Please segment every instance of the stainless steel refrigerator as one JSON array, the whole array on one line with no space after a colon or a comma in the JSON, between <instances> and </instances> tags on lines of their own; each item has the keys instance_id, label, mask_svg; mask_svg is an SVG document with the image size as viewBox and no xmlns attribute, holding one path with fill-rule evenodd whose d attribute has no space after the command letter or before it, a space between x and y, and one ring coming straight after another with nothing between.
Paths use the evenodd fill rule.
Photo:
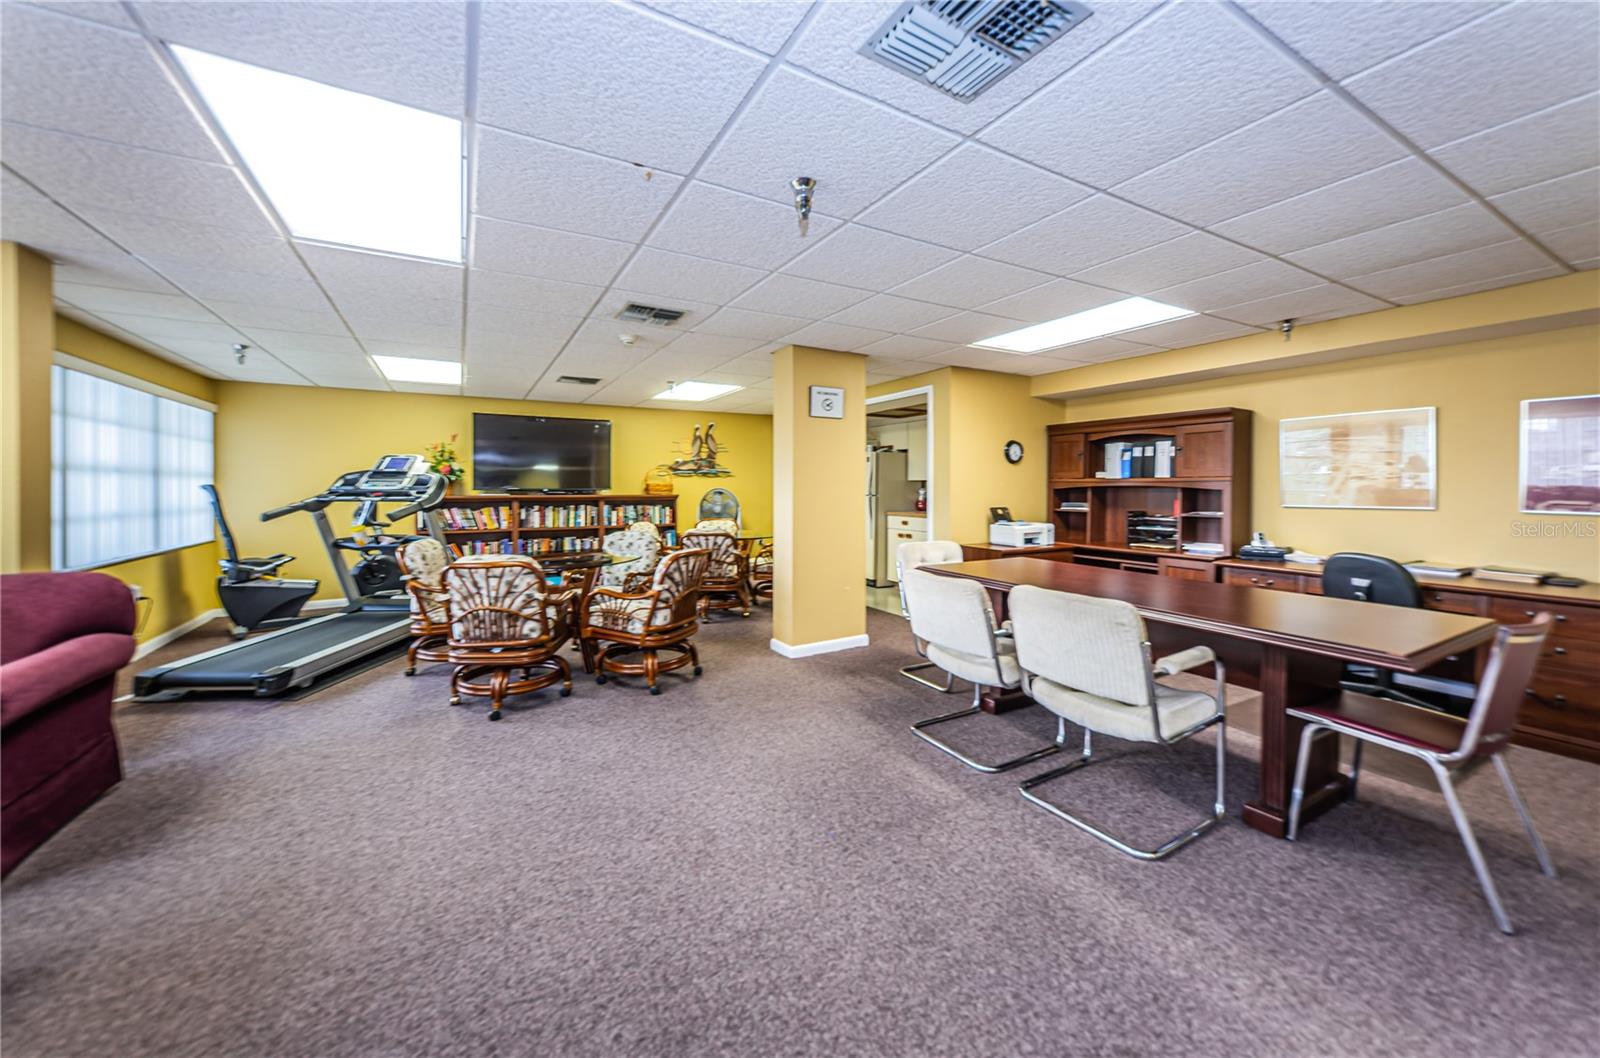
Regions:
<instances>
[{"instance_id":1,"label":"stainless steel refrigerator","mask_svg":"<svg viewBox=\"0 0 1600 1058\"><path fill-rule=\"evenodd\" d=\"M866 539L866 579L869 585L877 587L889 586L895 583L895 565L896 557L891 535L886 531L885 516L891 512L908 512L914 510L919 483L907 479L907 452L869 448L867 452Z\"/></svg>"}]
</instances>

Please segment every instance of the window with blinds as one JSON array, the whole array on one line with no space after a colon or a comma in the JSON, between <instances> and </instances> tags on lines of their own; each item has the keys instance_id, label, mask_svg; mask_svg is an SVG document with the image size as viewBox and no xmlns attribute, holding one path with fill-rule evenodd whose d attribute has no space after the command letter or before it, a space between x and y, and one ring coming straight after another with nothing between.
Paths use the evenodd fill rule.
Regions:
<instances>
[{"instance_id":1,"label":"window with blinds","mask_svg":"<svg viewBox=\"0 0 1600 1058\"><path fill-rule=\"evenodd\" d=\"M214 412L87 373L56 365L52 370L52 563L57 570L92 567L151 553L207 542L213 538L212 513L200 485L212 481Z\"/></svg>"}]
</instances>

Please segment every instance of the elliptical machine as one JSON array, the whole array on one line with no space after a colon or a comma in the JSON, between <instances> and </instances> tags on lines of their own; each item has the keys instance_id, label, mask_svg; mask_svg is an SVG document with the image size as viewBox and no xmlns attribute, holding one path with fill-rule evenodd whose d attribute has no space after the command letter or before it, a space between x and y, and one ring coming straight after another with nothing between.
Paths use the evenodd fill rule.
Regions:
<instances>
[{"instance_id":1,"label":"elliptical machine","mask_svg":"<svg viewBox=\"0 0 1600 1058\"><path fill-rule=\"evenodd\" d=\"M221 570L217 583L219 599L233 627L231 633L236 640L257 629L282 627L303 620L300 610L318 589L321 583L314 579L287 579L277 576L278 570L295 559L284 552L262 557L240 557L231 529L224 514L216 488L211 483L199 486L208 496L226 555L219 563Z\"/></svg>"}]
</instances>

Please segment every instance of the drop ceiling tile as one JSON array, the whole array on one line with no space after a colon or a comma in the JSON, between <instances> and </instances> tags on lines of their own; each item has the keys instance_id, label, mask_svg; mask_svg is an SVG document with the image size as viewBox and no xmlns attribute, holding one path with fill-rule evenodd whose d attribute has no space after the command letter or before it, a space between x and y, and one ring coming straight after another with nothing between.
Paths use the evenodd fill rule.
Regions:
<instances>
[{"instance_id":1,"label":"drop ceiling tile","mask_svg":"<svg viewBox=\"0 0 1600 1058\"><path fill-rule=\"evenodd\" d=\"M1028 323L1040 323L1123 299L1124 294L1066 279L1056 279L1047 283L1008 297L998 299L980 306L986 313L1009 317Z\"/></svg>"},{"instance_id":2,"label":"drop ceiling tile","mask_svg":"<svg viewBox=\"0 0 1600 1058\"><path fill-rule=\"evenodd\" d=\"M728 3L723 0L644 0L647 5L673 18L696 25L717 35L774 55L781 47L812 5L808 0L766 0L758 4L742 4Z\"/></svg>"},{"instance_id":3,"label":"drop ceiling tile","mask_svg":"<svg viewBox=\"0 0 1600 1058\"><path fill-rule=\"evenodd\" d=\"M1064 358L1055 354L1070 353L1070 347L1053 351L1052 355L1040 354L1012 358L1013 363L1006 366L998 366L992 369L1009 373L1030 376L1037 376L1087 366L1089 362ZM1160 350L1147 349L1146 352L1155 352Z\"/></svg>"},{"instance_id":4,"label":"drop ceiling tile","mask_svg":"<svg viewBox=\"0 0 1600 1058\"><path fill-rule=\"evenodd\" d=\"M1351 3L1344 0L1315 0L1286 3L1275 0L1242 0L1244 10L1311 63L1337 81L1415 47L1495 9L1497 2Z\"/></svg>"},{"instance_id":5,"label":"drop ceiling tile","mask_svg":"<svg viewBox=\"0 0 1600 1058\"><path fill-rule=\"evenodd\" d=\"M1207 343L1261 332L1256 328L1205 316L1195 316L1125 332L1123 338L1140 344L1166 348L1178 348Z\"/></svg>"},{"instance_id":6,"label":"drop ceiling tile","mask_svg":"<svg viewBox=\"0 0 1600 1058\"><path fill-rule=\"evenodd\" d=\"M324 83L453 116L463 113L466 47L466 6L454 3L312 2L280 3L155 0L137 3L137 10L153 34L162 39Z\"/></svg>"},{"instance_id":7,"label":"drop ceiling tile","mask_svg":"<svg viewBox=\"0 0 1600 1058\"><path fill-rule=\"evenodd\" d=\"M464 377L463 390L466 395L473 397L521 400L532 383L532 378L519 378L512 376L503 375L497 371L489 370L482 372L482 381L479 381L480 372L476 372L469 366Z\"/></svg>"},{"instance_id":8,"label":"drop ceiling tile","mask_svg":"<svg viewBox=\"0 0 1600 1058\"><path fill-rule=\"evenodd\" d=\"M7 165L80 214L106 209L135 213L159 220L176 221L268 235L276 234L235 171L226 166L8 123L4 127L3 151Z\"/></svg>"},{"instance_id":9,"label":"drop ceiling tile","mask_svg":"<svg viewBox=\"0 0 1600 1058\"><path fill-rule=\"evenodd\" d=\"M490 3L483 8L479 50L478 121L676 173L689 172L766 66L763 58L638 8L600 3ZM596 120L595 106L603 100L604 120Z\"/></svg>"},{"instance_id":10,"label":"drop ceiling tile","mask_svg":"<svg viewBox=\"0 0 1600 1058\"><path fill-rule=\"evenodd\" d=\"M788 60L846 87L965 134L976 131L1112 39L1155 7L1152 3L1094 3L1094 14L972 101L960 101L857 53L901 4L894 2L819 3L816 13L788 54Z\"/></svg>"},{"instance_id":11,"label":"drop ceiling tile","mask_svg":"<svg viewBox=\"0 0 1600 1058\"><path fill-rule=\"evenodd\" d=\"M53 282L93 286L108 287L172 295L183 293L165 279L132 257L121 254L85 254L73 253L69 255L49 254L55 263L53 274Z\"/></svg>"},{"instance_id":12,"label":"drop ceiling tile","mask_svg":"<svg viewBox=\"0 0 1600 1058\"><path fill-rule=\"evenodd\" d=\"M1518 238L1349 278L1350 285L1379 297L1396 300L1465 284L1470 284L1548 267L1556 270L1546 257Z\"/></svg>"},{"instance_id":13,"label":"drop ceiling tile","mask_svg":"<svg viewBox=\"0 0 1600 1058\"><path fill-rule=\"evenodd\" d=\"M1588 3L1513 3L1430 43L1349 79L1344 85L1367 106L1423 148L1433 148L1600 88L1600 6ZM1490 76L1473 75L1465 71L1494 71Z\"/></svg>"},{"instance_id":14,"label":"drop ceiling tile","mask_svg":"<svg viewBox=\"0 0 1600 1058\"><path fill-rule=\"evenodd\" d=\"M993 301L1034 288L1051 281L1052 277L1043 273L969 254L893 288L896 294L960 308L976 308Z\"/></svg>"},{"instance_id":15,"label":"drop ceiling tile","mask_svg":"<svg viewBox=\"0 0 1600 1058\"><path fill-rule=\"evenodd\" d=\"M704 322L697 325L696 330L705 333L763 341L771 341L793 333L812 321L791 316L756 312L735 308L723 308Z\"/></svg>"},{"instance_id":16,"label":"drop ceiling tile","mask_svg":"<svg viewBox=\"0 0 1600 1058\"><path fill-rule=\"evenodd\" d=\"M1452 142L1431 152L1436 160L1483 195L1493 195L1600 165L1600 94L1592 94L1547 109L1471 137Z\"/></svg>"},{"instance_id":17,"label":"drop ceiling tile","mask_svg":"<svg viewBox=\"0 0 1600 1058\"><path fill-rule=\"evenodd\" d=\"M1308 272L1280 261L1267 259L1232 270L1153 292L1151 296L1156 300L1206 313L1223 305L1234 305L1318 285L1323 281Z\"/></svg>"},{"instance_id":18,"label":"drop ceiling tile","mask_svg":"<svg viewBox=\"0 0 1600 1058\"><path fill-rule=\"evenodd\" d=\"M480 335L468 330L465 348L465 356L469 363L494 364L519 371L542 371L563 349L566 340L526 332L514 335Z\"/></svg>"},{"instance_id":19,"label":"drop ceiling tile","mask_svg":"<svg viewBox=\"0 0 1600 1058\"><path fill-rule=\"evenodd\" d=\"M511 338L525 336L558 346L567 341L584 321L581 316L544 312L531 308L520 308L474 303L469 308L466 331L469 345L492 336Z\"/></svg>"},{"instance_id":20,"label":"drop ceiling tile","mask_svg":"<svg viewBox=\"0 0 1600 1058\"><path fill-rule=\"evenodd\" d=\"M1288 259L1295 264L1321 274L1341 279L1360 274L1367 274L1502 241L1514 234L1491 213L1475 203L1468 203L1446 210L1288 254Z\"/></svg>"},{"instance_id":21,"label":"drop ceiling tile","mask_svg":"<svg viewBox=\"0 0 1600 1058\"><path fill-rule=\"evenodd\" d=\"M1119 338L1100 338L1045 350L1049 356L1085 363L1096 363L1129 358L1161 351L1156 347L1129 341Z\"/></svg>"},{"instance_id":22,"label":"drop ceiling tile","mask_svg":"<svg viewBox=\"0 0 1600 1058\"><path fill-rule=\"evenodd\" d=\"M726 261L766 270L776 269L838 227L841 221L815 212L810 216L808 232L802 236L793 207L697 182L691 185L674 204L648 240L650 245L709 259Z\"/></svg>"},{"instance_id":23,"label":"drop ceiling tile","mask_svg":"<svg viewBox=\"0 0 1600 1058\"><path fill-rule=\"evenodd\" d=\"M878 375L893 378L904 377L924 372L929 369L928 365L915 359L898 359L869 354L866 366L868 375Z\"/></svg>"},{"instance_id":24,"label":"drop ceiling tile","mask_svg":"<svg viewBox=\"0 0 1600 1058\"><path fill-rule=\"evenodd\" d=\"M1413 304L1476 293L1481 291L1517 285L1561 274L1561 270L1552 264L1528 271L1495 276L1432 290L1396 295L1395 300L1403 304Z\"/></svg>"},{"instance_id":25,"label":"drop ceiling tile","mask_svg":"<svg viewBox=\"0 0 1600 1058\"><path fill-rule=\"evenodd\" d=\"M308 334L260 328L246 328L243 333L250 342L285 360L324 360L363 356L362 347L350 336Z\"/></svg>"},{"instance_id":26,"label":"drop ceiling tile","mask_svg":"<svg viewBox=\"0 0 1600 1058\"><path fill-rule=\"evenodd\" d=\"M0 170L0 237L29 246L53 258L83 254L105 257L119 256L123 252L115 244L34 189L8 170Z\"/></svg>"},{"instance_id":27,"label":"drop ceiling tile","mask_svg":"<svg viewBox=\"0 0 1600 1058\"><path fill-rule=\"evenodd\" d=\"M695 301L681 298L673 299L671 305L663 306L658 296L611 286L589 314L591 318L606 321L607 326L618 332L631 331L638 333L665 334L664 340L669 341L673 335L693 329L719 310L720 306L715 303ZM616 318L631 303L674 308L685 314L673 324L665 326L637 321L626 321Z\"/></svg>"},{"instance_id":28,"label":"drop ceiling tile","mask_svg":"<svg viewBox=\"0 0 1600 1058\"><path fill-rule=\"evenodd\" d=\"M459 346L453 343L440 345L434 345L374 340L365 343L367 350L371 355L412 359L426 359L450 361L458 361L463 358Z\"/></svg>"},{"instance_id":29,"label":"drop ceiling tile","mask_svg":"<svg viewBox=\"0 0 1600 1058\"><path fill-rule=\"evenodd\" d=\"M459 347L462 329L460 322L432 323L414 319L397 319L393 315L379 311L371 315L346 311L346 317L352 331L364 342L383 342L388 341L432 345L446 348Z\"/></svg>"},{"instance_id":30,"label":"drop ceiling tile","mask_svg":"<svg viewBox=\"0 0 1600 1058\"><path fill-rule=\"evenodd\" d=\"M239 331L223 323L181 319L172 319L111 312L97 312L93 314L107 322L149 342L160 344L167 339L189 339L202 342L216 342L219 352L228 352L233 344L247 339Z\"/></svg>"},{"instance_id":31,"label":"drop ceiling tile","mask_svg":"<svg viewBox=\"0 0 1600 1058\"><path fill-rule=\"evenodd\" d=\"M385 299L408 302L433 299L460 301L462 296L463 266L300 243L300 251L315 275L336 302Z\"/></svg>"},{"instance_id":32,"label":"drop ceiling tile","mask_svg":"<svg viewBox=\"0 0 1600 1058\"><path fill-rule=\"evenodd\" d=\"M581 403L594 393L594 387L554 382L556 372L552 366L552 370L547 370L544 379L536 384L527 395L528 400L570 403Z\"/></svg>"},{"instance_id":33,"label":"drop ceiling tile","mask_svg":"<svg viewBox=\"0 0 1600 1058\"><path fill-rule=\"evenodd\" d=\"M128 14L123 4L114 0L29 0L31 6L42 8L128 30L137 30L138 26Z\"/></svg>"},{"instance_id":34,"label":"drop ceiling tile","mask_svg":"<svg viewBox=\"0 0 1600 1058\"><path fill-rule=\"evenodd\" d=\"M851 326L829 321L811 323L788 336L788 340L797 345L845 351L857 351L865 346L890 336L890 331Z\"/></svg>"},{"instance_id":35,"label":"drop ceiling tile","mask_svg":"<svg viewBox=\"0 0 1600 1058\"><path fill-rule=\"evenodd\" d=\"M1016 231L1091 194L1086 187L968 141L871 206L857 218L863 224L921 240L969 251Z\"/></svg>"},{"instance_id":36,"label":"drop ceiling tile","mask_svg":"<svg viewBox=\"0 0 1600 1058\"><path fill-rule=\"evenodd\" d=\"M722 365L723 369L743 374L760 377L771 378L772 374L772 353L759 350L752 353L741 356Z\"/></svg>"},{"instance_id":37,"label":"drop ceiling tile","mask_svg":"<svg viewBox=\"0 0 1600 1058\"><path fill-rule=\"evenodd\" d=\"M1215 232L1273 254L1281 254L1392 224L1468 201L1467 196L1427 164L1413 157L1357 175L1254 211L1208 226Z\"/></svg>"},{"instance_id":38,"label":"drop ceiling tile","mask_svg":"<svg viewBox=\"0 0 1600 1058\"><path fill-rule=\"evenodd\" d=\"M754 339L694 332L679 335L663 348L663 352L674 357L692 357L713 366L719 366L732 359L751 353L760 347L761 341Z\"/></svg>"},{"instance_id":39,"label":"drop ceiling tile","mask_svg":"<svg viewBox=\"0 0 1600 1058\"><path fill-rule=\"evenodd\" d=\"M764 271L739 265L693 257L644 246L614 282L618 285L668 298L682 298L710 302L727 303L749 288L766 275Z\"/></svg>"},{"instance_id":40,"label":"drop ceiling tile","mask_svg":"<svg viewBox=\"0 0 1600 1058\"><path fill-rule=\"evenodd\" d=\"M980 249L980 255L1058 275L1074 274L1100 263L1190 233L1191 228L1141 208L1100 194Z\"/></svg>"},{"instance_id":41,"label":"drop ceiling tile","mask_svg":"<svg viewBox=\"0 0 1600 1058\"><path fill-rule=\"evenodd\" d=\"M637 326L630 331L634 338L633 346L626 345L619 340L619 332L623 331L616 320L590 320L581 322L569 342L565 355L593 354L607 360L620 357L631 362L639 361L659 350L677 338L681 332L667 328Z\"/></svg>"},{"instance_id":42,"label":"drop ceiling tile","mask_svg":"<svg viewBox=\"0 0 1600 1058\"><path fill-rule=\"evenodd\" d=\"M349 367L331 367L327 365L295 365L295 369L319 386L330 388L384 390L388 388L386 381L378 371L368 364L360 363Z\"/></svg>"},{"instance_id":43,"label":"drop ceiling tile","mask_svg":"<svg viewBox=\"0 0 1600 1058\"><path fill-rule=\"evenodd\" d=\"M1246 324L1269 326L1287 319L1306 321L1312 318L1328 318L1378 310L1389 307L1386 303L1337 285L1323 284L1304 289L1214 310L1216 316Z\"/></svg>"},{"instance_id":44,"label":"drop ceiling tile","mask_svg":"<svg viewBox=\"0 0 1600 1058\"><path fill-rule=\"evenodd\" d=\"M113 210L97 209L84 212L86 220L119 244L157 268L215 269L254 274L306 277L305 269L288 242L272 232L241 232L204 224L185 223Z\"/></svg>"},{"instance_id":45,"label":"drop ceiling tile","mask_svg":"<svg viewBox=\"0 0 1600 1058\"><path fill-rule=\"evenodd\" d=\"M1576 267L1584 267L1581 263L1600 256L1600 221L1592 221L1586 224L1544 232L1539 235L1539 241L1553 252Z\"/></svg>"},{"instance_id":46,"label":"drop ceiling tile","mask_svg":"<svg viewBox=\"0 0 1600 1058\"><path fill-rule=\"evenodd\" d=\"M1514 222L1534 234L1576 226L1594 220L1600 207L1600 169L1590 169L1493 197L1490 202Z\"/></svg>"},{"instance_id":47,"label":"drop ceiling tile","mask_svg":"<svg viewBox=\"0 0 1600 1058\"><path fill-rule=\"evenodd\" d=\"M473 220L472 261L474 267L522 275L590 284L608 284L634 249L631 243L481 217Z\"/></svg>"},{"instance_id":48,"label":"drop ceiling tile","mask_svg":"<svg viewBox=\"0 0 1600 1058\"><path fill-rule=\"evenodd\" d=\"M963 346L923 359L924 370L931 370L937 365L960 367L1014 374L1046 373L1081 365L1051 358L1015 355L997 351ZM1026 370L1032 363L1034 371Z\"/></svg>"},{"instance_id":49,"label":"drop ceiling tile","mask_svg":"<svg viewBox=\"0 0 1600 1058\"><path fill-rule=\"evenodd\" d=\"M774 272L730 303L733 307L788 315L821 318L865 300L869 295L868 291Z\"/></svg>"},{"instance_id":50,"label":"drop ceiling tile","mask_svg":"<svg viewBox=\"0 0 1600 1058\"><path fill-rule=\"evenodd\" d=\"M470 271L468 281L468 307L495 307L576 317L586 316L604 291L601 286L524 276L478 268Z\"/></svg>"},{"instance_id":51,"label":"drop ceiling tile","mask_svg":"<svg viewBox=\"0 0 1600 1058\"><path fill-rule=\"evenodd\" d=\"M849 216L861 211L956 145L957 136L784 66L766 83L701 166L699 179L790 205L794 200L789 178L804 174L817 180L816 206L834 215Z\"/></svg>"},{"instance_id":52,"label":"drop ceiling tile","mask_svg":"<svg viewBox=\"0 0 1600 1058\"><path fill-rule=\"evenodd\" d=\"M957 252L946 248L850 224L782 267L785 272L825 281L835 281L872 290L883 290L922 274L959 256Z\"/></svg>"},{"instance_id":53,"label":"drop ceiling tile","mask_svg":"<svg viewBox=\"0 0 1600 1058\"><path fill-rule=\"evenodd\" d=\"M1073 278L1077 281L1140 295L1156 290L1227 271L1262 259L1260 255L1204 232L1195 232L1112 260L1075 274Z\"/></svg>"},{"instance_id":54,"label":"drop ceiling tile","mask_svg":"<svg viewBox=\"0 0 1600 1058\"><path fill-rule=\"evenodd\" d=\"M1326 92L1320 92L1115 187L1117 194L1147 207L1202 227L1272 204L1406 157L1405 149L1348 104Z\"/></svg>"},{"instance_id":55,"label":"drop ceiling tile","mask_svg":"<svg viewBox=\"0 0 1600 1058\"><path fill-rule=\"evenodd\" d=\"M1217 4L1176 4L1163 9L1005 115L981 133L982 140L1072 178L1105 189L1271 113L1313 92L1316 82Z\"/></svg>"},{"instance_id":56,"label":"drop ceiling tile","mask_svg":"<svg viewBox=\"0 0 1600 1058\"><path fill-rule=\"evenodd\" d=\"M915 336L964 344L1010 332L1019 329L1019 321L1003 317L968 311L949 317L944 320L919 328L913 332Z\"/></svg>"},{"instance_id":57,"label":"drop ceiling tile","mask_svg":"<svg viewBox=\"0 0 1600 1058\"><path fill-rule=\"evenodd\" d=\"M954 308L885 294L880 294L829 317L828 322L879 329L888 332L909 331L955 314Z\"/></svg>"},{"instance_id":58,"label":"drop ceiling tile","mask_svg":"<svg viewBox=\"0 0 1600 1058\"><path fill-rule=\"evenodd\" d=\"M680 177L482 126L478 130L477 178L475 212L490 217L621 240L638 241L653 224L681 182Z\"/></svg>"},{"instance_id":59,"label":"drop ceiling tile","mask_svg":"<svg viewBox=\"0 0 1600 1058\"><path fill-rule=\"evenodd\" d=\"M218 300L290 307L302 306L318 309L327 308L327 299L316 283L302 270L300 275L262 275L222 269L208 269L185 261L164 267L165 275L182 287L185 293L202 301Z\"/></svg>"},{"instance_id":60,"label":"drop ceiling tile","mask_svg":"<svg viewBox=\"0 0 1600 1058\"><path fill-rule=\"evenodd\" d=\"M221 300L211 300L205 304L225 321L237 328L246 329L254 327L311 334L348 335L349 331L336 313L324 303L306 303L296 307Z\"/></svg>"},{"instance_id":61,"label":"drop ceiling tile","mask_svg":"<svg viewBox=\"0 0 1600 1058\"><path fill-rule=\"evenodd\" d=\"M895 334L866 346L860 351L875 357L911 360L921 359L942 352L948 352L958 344L933 339L901 334Z\"/></svg>"},{"instance_id":62,"label":"drop ceiling tile","mask_svg":"<svg viewBox=\"0 0 1600 1058\"><path fill-rule=\"evenodd\" d=\"M220 163L223 158L141 36L17 3L0 5L0 83L0 110L5 120Z\"/></svg>"},{"instance_id":63,"label":"drop ceiling tile","mask_svg":"<svg viewBox=\"0 0 1600 1058\"><path fill-rule=\"evenodd\" d=\"M116 313L187 320L214 321L215 317L198 303L186 296L106 287L86 286L57 282L53 285L55 296L94 313Z\"/></svg>"}]
</instances>

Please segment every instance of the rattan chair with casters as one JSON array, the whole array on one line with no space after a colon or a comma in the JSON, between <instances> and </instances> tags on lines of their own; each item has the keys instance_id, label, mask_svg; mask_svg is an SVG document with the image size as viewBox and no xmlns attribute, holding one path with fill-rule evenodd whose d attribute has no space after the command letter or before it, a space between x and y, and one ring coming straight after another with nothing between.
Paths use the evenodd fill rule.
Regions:
<instances>
[{"instance_id":1,"label":"rattan chair with casters","mask_svg":"<svg viewBox=\"0 0 1600 1058\"><path fill-rule=\"evenodd\" d=\"M709 531L697 529L682 534L682 546L687 549L708 551L708 562L700 587L699 604L701 618L707 617L712 610L739 610L742 617L750 617L751 603L747 557L743 552L735 535L722 531Z\"/></svg>"},{"instance_id":2,"label":"rattan chair with casters","mask_svg":"<svg viewBox=\"0 0 1600 1058\"><path fill-rule=\"evenodd\" d=\"M1065 746L1069 721L1084 728L1082 755L1068 764L1029 779L1019 787L1025 798L1129 855L1146 860L1161 860L1214 827L1225 815L1226 693L1223 664L1209 647L1197 646L1152 661L1143 620L1135 607L1128 603L1019 585L1009 593L1009 608L1025 692L1058 717L1058 744ZM1092 732L1126 740L1171 746L1213 726L1217 726L1215 798L1208 815L1197 824L1153 849L1138 848L1033 793L1041 785L1092 763ZM1207 665L1215 665L1214 691L1175 689L1157 682L1157 677L1173 675Z\"/></svg>"},{"instance_id":3,"label":"rattan chair with casters","mask_svg":"<svg viewBox=\"0 0 1600 1058\"><path fill-rule=\"evenodd\" d=\"M909 620L910 616L905 589L905 577L911 571L925 565L957 563L963 560L962 546L954 541L937 540L899 544L896 554L897 577L902 615ZM899 673L914 682L947 693L952 689L953 677L948 674L944 686L914 673L937 666L931 661L925 661L900 668ZM912 631L914 649L919 656L927 658L924 643Z\"/></svg>"},{"instance_id":4,"label":"rattan chair with casters","mask_svg":"<svg viewBox=\"0 0 1600 1058\"><path fill-rule=\"evenodd\" d=\"M662 543L659 533L649 532L634 527L624 531L608 533L604 538L604 549L609 554L631 556L631 560L604 567L599 571L598 585L611 588L623 588L631 577L642 574L647 577L653 574L655 566L661 555Z\"/></svg>"},{"instance_id":5,"label":"rattan chair with casters","mask_svg":"<svg viewBox=\"0 0 1600 1058\"><path fill-rule=\"evenodd\" d=\"M774 567L775 555L773 546L769 541L757 547L749 559L750 577L750 590L753 600L758 601L764 597L770 600L774 589Z\"/></svg>"},{"instance_id":6,"label":"rattan chair with casters","mask_svg":"<svg viewBox=\"0 0 1600 1058\"><path fill-rule=\"evenodd\" d=\"M653 522L644 520L634 522L627 526L627 530L633 532L643 532L654 536L659 546L665 543L659 526Z\"/></svg>"},{"instance_id":7,"label":"rattan chair with casters","mask_svg":"<svg viewBox=\"0 0 1600 1058\"><path fill-rule=\"evenodd\" d=\"M443 585L443 574L450 561L450 554L443 544L431 537L421 537L404 545L398 552L398 558L406 577L405 586L409 596L411 620L410 632L413 638L407 652L406 677L415 675L417 662L448 662L447 642L449 638L448 596Z\"/></svg>"},{"instance_id":8,"label":"rattan chair with casters","mask_svg":"<svg viewBox=\"0 0 1600 1058\"><path fill-rule=\"evenodd\" d=\"M659 674L692 665L695 677L703 671L692 638L698 629L699 586L711 556L706 550L684 549L663 556L648 584L631 591L596 587L585 602L581 631L586 666L595 671L597 683L605 683L613 675L644 675L650 694L660 694Z\"/></svg>"},{"instance_id":9,"label":"rattan chair with casters","mask_svg":"<svg viewBox=\"0 0 1600 1058\"><path fill-rule=\"evenodd\" d=\"M1434 774L1498 928L1505 934L1513 933L1487 865L1454 787L1454 777L1467 775L1484 763L1492 762L1532 846L1541 871L1552 878L1556 871L1504 759L1521 703L1553 621L1549 613L1541 613L1528 625L1499 627L1470 712L1465 719L1371 695L1346 690L1325 703L1288 709L1289 716L1305 721L1300 740L1286 836L1297 841L1309 755L1315 739L1329 734L1350 736L1356 741L1347 796L1354 797L1364 743L1369 742L1422 759Z\"/></svg>"},{"instance_id":10,"label":"rattan chair with casters","mask_svg":"<svg viewBox=\"0 0 1600 1058\"><path fill-rule=\"evenodd\" d=\"M729 518L711 518L699 520L694 527L694 531L722 532L733 536L737 538L741 531L741 527L736 520Z\"/></svg>"},{"instance_id":11,"label":"rattan chair with casters","mask_svg":"<svg viewBox=\"0 0 1600 1058\"><path fill-rule=\"evenodd\" d=\"M924 646L928 659L951 675L973 682L973 699L970 708L913 723L912 730L917 736L971 768L987 773L1004 771L1057 752L1059 746L1053 743L1008 760L992 763L976 760L927 732L930 727L980 714L982 689L986 686L1014 689L1022 681L1008 627L997 624L988 591L976 581L912 569L901 580L903 595L908 605L913 634Z\"/></svg>"},{"instance_id":12,"label":"rattan chair with casters","mask_svg":"<svg viewBox=\"0 0 1600 1058\"><path fill-rule=\"evenodd\" d=\"M490 698L489 720L501 720L503 700L508 696L529 693L560 683L562 698L570 694L572 686L570 665L560 655L561 646L571 638L570 612L575 589L551 587L541 566L530 557L509 555L483 555L459 559L446 568L443 579L449 601L450 631L447 660L457 666L451 680L451 704L460 704L461 695ZM522 678L512 677L520 669Z\"/></svg>"}]
</instances>

